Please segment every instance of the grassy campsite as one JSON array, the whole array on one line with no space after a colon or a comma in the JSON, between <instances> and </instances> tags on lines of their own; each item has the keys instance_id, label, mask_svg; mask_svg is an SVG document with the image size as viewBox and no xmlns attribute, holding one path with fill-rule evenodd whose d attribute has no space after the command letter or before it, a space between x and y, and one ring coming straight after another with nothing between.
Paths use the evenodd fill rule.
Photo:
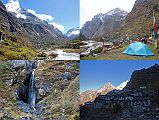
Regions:
<instances>
[{"instance_id":1,"label":"grassy campsite","mask_svg":"<svg viewBox=\"0 0 159 120\"><path fill-rule=\"evenodd\" d=\"M117 48L111 49L113 50L108 50L103 52L102 50L97 53L94 55L90 55L82 57L80 58L83 60L155 60L159 59L159 49L157 49L156 50L155 45L147 45L147 46L152 53L154 53L154 56L150 56L144 57L146 56L131 55L127 55L122 53L124 50L128 48L129 44L125 45L123 45Z\"/></svg>"}]
</instances>

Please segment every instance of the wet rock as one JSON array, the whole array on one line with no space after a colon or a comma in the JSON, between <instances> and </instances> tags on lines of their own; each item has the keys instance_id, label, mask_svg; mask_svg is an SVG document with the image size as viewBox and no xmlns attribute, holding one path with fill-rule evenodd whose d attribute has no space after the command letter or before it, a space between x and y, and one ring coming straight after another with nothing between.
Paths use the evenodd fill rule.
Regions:
<instances>
[{"instance_id":1,"label":"wet rock","mask_svg":"<svg viewBox=\"0 0 159 120\"><path fill-rule=\"evenodd\" d=\"M31 118L29 117L22 117L21 120L31 120Z\"/></svg>"},{"instance_id":2,"label":"wet rock","mask_svg":"<svg viewBox=\"0 0 159 120\"><path fill-rule=\"evenodd\" d=\"M44 96L46 95L46 91L43 89L42 88L38 89L38 91L39 95Z\"/></svg>"},{"instance_id":3,"label":"wet rock","mask_svg":"<svg viewBox=\"0 0 159 120\"><path fill-rule=\"evenodd\" d=\"M49 57L54 58L55 58L59 55L57 54L51 53L49 56Z\"/></svg>"}]
</instances>

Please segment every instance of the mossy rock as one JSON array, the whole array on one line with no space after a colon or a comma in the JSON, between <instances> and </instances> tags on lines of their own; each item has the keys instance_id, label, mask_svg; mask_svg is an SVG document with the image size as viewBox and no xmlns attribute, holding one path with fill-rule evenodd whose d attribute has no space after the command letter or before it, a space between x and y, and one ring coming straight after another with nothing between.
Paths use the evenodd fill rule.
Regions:
<instances>
[{"instance_id":1,"label":"mossy rock","mask_svg":"<svg viewBox=\"0 0 159 120\"><path fill-rule=\"evenodd\" d=\"M70 115L69 120L79 120L79 114L77 113L78 114Z\"/></svg>"}]
</instances>

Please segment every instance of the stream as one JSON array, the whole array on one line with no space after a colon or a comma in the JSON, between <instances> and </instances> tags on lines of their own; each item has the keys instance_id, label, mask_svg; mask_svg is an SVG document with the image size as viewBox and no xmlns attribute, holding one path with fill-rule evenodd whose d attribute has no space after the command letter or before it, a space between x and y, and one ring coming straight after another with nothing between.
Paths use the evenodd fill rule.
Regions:
<instances>
[{"instance_id":1,"label":"stream","mask_svg":"<svg viewBox=\"0 0 159 120\"><path fill-rule=\"evenodd\" d=\"M64 51L60 49L57 49L53 51L44 52L48 55L52 54L51 53L59 55L57 57L52 60L79 60L80 58L79 54L77 53L70 53L64 52Z\"/></svg>"},{"instance_id":2,"label":"stream","mask_svg":"<svg viewBox=\"0 0 159 120\"><path fill-rule=\"evenodd\" d=\"M90 54L91 52L92 51L98 48L103 46L103 43L102 42L90 41L84 41L82 42L86 44L87 45L81 46L81 54L79 55L84 56L86 56Z\"/></svg>"}]
</instances>

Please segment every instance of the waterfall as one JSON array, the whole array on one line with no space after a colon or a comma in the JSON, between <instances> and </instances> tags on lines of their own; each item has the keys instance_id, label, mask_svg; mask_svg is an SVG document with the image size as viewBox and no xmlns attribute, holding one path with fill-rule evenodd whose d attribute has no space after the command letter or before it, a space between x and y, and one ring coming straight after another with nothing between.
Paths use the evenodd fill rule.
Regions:
<instances>
[{"instance_id":1,"label":"waterfall","mask_svg":"<svg viewBox=\"0 0 159 120\"><path fill-rule=\"evenodd\" d=\"M35 109L36 93L35 86L35 73L34 68L31 74L29 86L28 100L28 104L32 107L31 108Z\"/></svg>"}]
</instances>

